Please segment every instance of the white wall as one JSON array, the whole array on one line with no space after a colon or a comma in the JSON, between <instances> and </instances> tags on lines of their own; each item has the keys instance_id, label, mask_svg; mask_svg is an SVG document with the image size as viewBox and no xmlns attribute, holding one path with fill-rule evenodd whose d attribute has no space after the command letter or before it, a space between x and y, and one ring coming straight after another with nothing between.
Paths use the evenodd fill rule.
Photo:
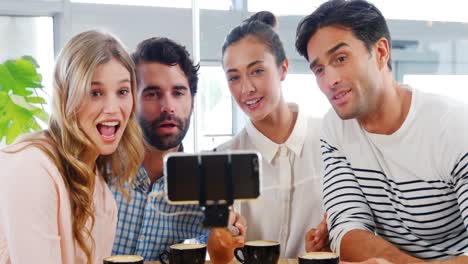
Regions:
<instances>
[{"instance_id":1,"label":"white wall","mask_svg":"<svg viewBox=\"0 0 468 264\"><path fill-rule=\"evenodd\" d=\"M131 52L137 43L146 38L157 36L164 36L175 40L186 46L188 50L192 52L192 11L188 9L91 4L71 3L67 0L0 0L0 15L42 15L54 17L56 53L71 36L88 29L102 29L110 31L119 37ZM404 74L468 74L468 23L452 23L417 21L390 20L388 24L394 41L401 41L414 44L397 50L393 50L394 74L397 80L402 81ZM221 47L225 37L232 28L250 15L244 10L235 11L200 10L200 59L204 65L220 65ZM280 16L279 21L279 33L284 45L290 64L289 73L301 73L310 74L307 62L296 53L294 44L296 28L303 16ZM242 113L237 116L242 117Z\"/></svg>"},{"instance_id":2,"label":"white wall","mask_svg":"<svg viewBox=\"0 0 468 264\"><path fill-rule=\"evenodd\" d=\"M56 33L57 43L56 51L70 37L84 30L95 28L100 28L108 30L119 36L129 49L133 50L138 42L146 38L154 36L167 36L187 46L188 50L192 50L192 22L190 9L109 5L71 3L67 0L0 0L0 15L47 15L54 16L57 28ZM468 69L465 65L468 61L468 23L453 23L397 20L390 20L389 25L393 40L409 40L418 42L418 46L415 50L396 51L394 55L394 61L425 63L429 60L440 59L444 63L459 65L441 66L441 71L448 70L465 73ZM201 42L201 61L219 61L223 40L229 30L249 15L244 11L232 11L200 10ZM294 46L296 27L302 16L280 16L279 21L279 33L286 49L286 53L291 62L291 71L308 72L307 64L296 52ZM438 53L438 57L434 57L434 52Z\"/></svg>"},{"instance_id":3,"label":"white wall","mask_svg":"<svg viewBox=\"0 0 468 264\"><path fill-rule=\"evenodd\" d=\"M155 36L164 36L175 40L185 45L189 51L192 49L192 35L191 10L187 9L144 7L129 6L107 5L87 4L71 3L70 9L71 15L71 27L69 37L86 30L99 28L110 31L119 37L130 50L133 50L140 41L147 38Z\"/></svg>"}]
</instances>

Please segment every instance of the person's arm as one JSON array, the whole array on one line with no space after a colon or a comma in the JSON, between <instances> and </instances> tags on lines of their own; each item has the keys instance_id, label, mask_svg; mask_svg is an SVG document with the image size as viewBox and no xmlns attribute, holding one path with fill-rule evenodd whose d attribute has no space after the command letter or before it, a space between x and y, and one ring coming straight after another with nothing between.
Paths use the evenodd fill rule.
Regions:
<instances>
[{"instance_id":1,"label":"person's arm","mask_svg":"<svg viewBox=\"0 0 468 264\"><path fill-rule=\"evenodd\" d=\"M468 257L464 256L460 256L458 257L452 258L448 260L436 261L426 262L422 261L414 262L407 262L405 263L414 264L421 263L442 264L464 264L468 263ZM400 262L395 262L393 263L383 258L374 258L361 262L350 262L340 261L340 264L397 264Z\"/></svg>"},{"instance_id":2,"label":"person's arm","mask_svg":"<svg viewBox=\"0 0 468 264\"><path fill-rule=\"evenodd\" d=\"M227 224L237 227L239 230L239 235L235 236L226 228L214 228L212 229L208 238L208 251L210 258L213 263L222 264L229 263L233 259L234 255L234 249L236 248L243 247L245 242L246 232L247 227L245 218L237 213L231 211L230 216L229 223Z\"/></svg>"},{"instance_id":3,"label":"person's arm","mask_svg":"<svg viewBox=\"0 0 468 264\"><path fill-rule=\"evenodd\" d=\"M432 261L429 263L434 264L468 264L468 257L466 256L460 256L449 259L438 261Z\"/></svg>"},{"instance_id":4,"label":"person's arm","mask_svg":"<svg viewBox=\"0 0 468 264\"><path fill-rule=\"evenodd\" d=\"M57 186L48 169L52 164L38 149L31 150L27 149L16 154L11 158L5 155L5 159L2 163L2 174L0 188L0 224L4 231L11 263L62 263L60 240L58 229L58 207L59 203Z\"/></svg>"},{"instance_id":5,"label":"person's arm","mask_svg":"<svg viewBox=\"0 0 468 264\"><path fill-rule=\"evenodd\" d=\"M329 122L324 124L321 143L322 156L324 163L323 193L324 203L328 216L327 222L328 226L332 249L340 255L341 260L346 261L364 261L370 258L386 256L390 254L397 260L402 260L396 263L407 263L403 260L418 260L408 255L401 253L394 245L375 235L375 224L373 218L373 214L366 197L355 175L354 170L344 151L340 149L342 142L338 139L342 137L336 135L344 129ZM338 122L338 126L343 123Z\"/></svg>"},{"instance_id":6,"label":"person's arm","mask_svg":"<svg viewBox=\"0 0 468 264\"><path fill-rule=\"evenodd\" d=\"M453 180L462 218L464 219L464 224L467 231L468 231L468 140L466 139L462 142L464 142L465 150L458 154L455 164L452 168L450 174ZM459 256L447 260L430 262L436 264L468 264L468 256ZM465 127L468 129L468 126ZM467 130L463 130L466 132Z\"/></svg>"},{"instance_id":7,"label":"person's arm","mask_svg":"<svg viewBox=\"0 0 468 264\"><path fill-rule=\"evenodd\" d=\"M466 229L468 232L468 137L466 133L468 130L468 107L462 106L455 111L448 112L445 118L438 122L437 126L442 127L441 133L435 138L444 140L437 143L438 149L434 152L435 158L439 163L437 167L445 182L450 182L456 193L460 212ZM392 262L396 264L403 263L424 263L425 261L419 260L412 260L411 257L395 248L391 245L386 245L387 242L369 233L365 234L360 231L353 231L345 235L342 241L341 247L341 251L346 260L362 261L365 257L369 258L374 257L384 258L387 260L372 258L358 264L370 264L374 263L382 264ZM458 256L443 260L438 260L426 261L433 264L468 264L468 256ZM377 252L363 257L362 253L373 253L368 250L363 251L359 254L353 250L352 244L357 242L355 241L359 241L359 247L367 248Z\"/></svg>"},{"instance_id":8,"label":"person's arm","mask_svg":"<svg viewBox=\"0 0 468 264\"><path fill-rule=\"evenodd\" d=\"M364 230L352 230L345 235L342 239L341 244L340 257L347 261L364 261L374 257L383 258L394 263L413 263L421 262L421 260L416 258L401 251L394 245L378 236Z\"/></svg>"},{"instance_id":9,"label":"person's arm","mask_svg":"<svg viewBox=\"0 0 468 264\"><path fill-rule=\"evenodd\" d=\"M324 161L325 170L324 185L324 202L328 215L328 222L332 244L332 248L339 253L341 259L347 261L364 261L370 258L379 257L388 258L388 260L398 263L408 263L408 261L418 261L418 259L402 252L392 244L379 237L374 234L375 225L373 221L373 215L366 199L358 183L353 170L345 155L336 147L330 144L325 138L322 142L322 153Z\"/></svg>"},{"instance_id":10,"label":"person's arm","mask_svg":"<svg viewBox=\"0 0 468 264\"><path fill-rule=\"evenodd\" d=\"M366 230L373 234L375 229L375 225L372 212L354 173L354 171L347 157L341 149L341 136L335 135L344 130L337 123L332 121L333 117L330 111L325 118L322 127L321 152L322 156L324 173L323 180L323 199L324 207L327 213L327 222L332 251L340 253L340 248L343 236L348 232L352 230ZM362 251L361 247L358 251Z\"/></svg>"},{"instance_id":11,"label":"person's arm","mask_svg":"<svg viewBox=\"0 0 468 264\"><path fill-rule=\"evenodd\" d=\"M468 137L467 133L468 129L468 105L461 105L451 112L447 112L447 116L439 125L443 127L442 134L438 136L445 141L439 143L440 148L440 153L436 153L441 174L448 176L446 180L450 183L455 191L458 202L460 214L465 228L468 233ZM457 263L463 264L468 263L468 253L465 248L465 256L456 257L443 261L439 261L433 262L442 264Z\"/></svg>"}]
</instances>

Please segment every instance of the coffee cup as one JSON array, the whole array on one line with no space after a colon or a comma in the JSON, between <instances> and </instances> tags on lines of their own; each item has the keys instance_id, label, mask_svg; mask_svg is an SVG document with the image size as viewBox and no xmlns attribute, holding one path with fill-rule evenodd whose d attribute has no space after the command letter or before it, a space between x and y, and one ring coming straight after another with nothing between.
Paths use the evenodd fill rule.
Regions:
<instances>
[{"instance_id":1,"label":"coffee cup","mask_svg":"<svg viewBox=\"0 0 468 264\"><path fill-rule=\"evenodd\" d=\"M278 263L279 258L280 254L280 243L276 241L266 240L255 240L246 242L243 248L239 248L235 249L234 254L237 260L242 263L249 264L274 264Z\"/></svg>"},{"instance_id":2,"label":"coffee cup","mask_svg":"<svg viewBox=\"0 0 468 264\"><path fill-rule=\"evenodd\" d=\"M201 264L205 262L206 256L206 244L175 244L170 246L170 249L165 251L159 255L159 259L161 263L166 264L168 259L170 264Z\"/></svg>"},{"instance_id":3,"label":"coffee cup","mask_svg":"<svg viewBox=\"0 0 468 264\"><path fill-rule=\"evenodd\" d=\"M298 260L299 264L338 264L339 262L339 256L336 254L332 252L309 252L298 257L299 261Z\"/></svg>"},{"instance_id":4,"label":"coffee cup","mask_svg":"<svg viewBox=\"0 0 468 264\"><path fill-rule=\"evenodd\" d=\"M143 257L135 255L117 255L113 256L107 257L103 259L103 264L142 264L145 262L144 261Z\"/></svg>"}]
</instances>

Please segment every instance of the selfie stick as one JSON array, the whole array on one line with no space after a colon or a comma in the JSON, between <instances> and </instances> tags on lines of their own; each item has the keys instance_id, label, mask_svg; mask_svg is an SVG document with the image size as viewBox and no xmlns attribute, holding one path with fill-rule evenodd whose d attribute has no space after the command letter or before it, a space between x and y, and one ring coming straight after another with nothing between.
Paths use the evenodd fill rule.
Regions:
<instances>
[{"instance_id":1,"label":"selfie stick","mask_svg":"<svg viewBox=\"0 0 468 264\"><path fill-rule=\"evenodd\" d=\"M232 164L231 155L229 154L227 160L224 165L225 174L225 194L226 200L216 201L206 201L207 189L206 191L207 181L205 171L205 169L201 155L198 156L198 168L197 172L199 183L199 204L205 216L203 223L204 227L225 227L228 225L229 213L230 212L229 208L233 203L234 184L232 170Z\"/></svg>"}]
</instances>

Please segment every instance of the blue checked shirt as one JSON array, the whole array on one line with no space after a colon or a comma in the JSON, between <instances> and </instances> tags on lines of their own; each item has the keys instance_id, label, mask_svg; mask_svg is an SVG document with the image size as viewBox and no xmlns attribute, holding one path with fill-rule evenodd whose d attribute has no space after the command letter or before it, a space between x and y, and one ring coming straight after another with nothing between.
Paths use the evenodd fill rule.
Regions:
<instances>
[{"instance_id":1,"label":"blue checked shirt","mask_svg":"<svg viewBox=\"0 0 468 264\"><path fill-rule=\"evenodd\" d=\"M151 188L150 184L150 180L145 169L141 166L134 182L131 184L132 188L125 186L131 196L131 201L120 192L117 184L110 184L109 187L113 192L118 208L118 220L115 240L112 254L133 254L142 256L147 261L158 260L159 254L168 249L170 245L182 242L187 239L195 239L200 243L206 244L209 233L208 229L203 228L202 222L204 217L198 205L172 205L168 203L164 195L164 176L156 180ZM197 214L187 214L169 215L183 212L194 212ZM150 196L151 192L159 193L157 197Z\"/></svg>"}]
</instances>

